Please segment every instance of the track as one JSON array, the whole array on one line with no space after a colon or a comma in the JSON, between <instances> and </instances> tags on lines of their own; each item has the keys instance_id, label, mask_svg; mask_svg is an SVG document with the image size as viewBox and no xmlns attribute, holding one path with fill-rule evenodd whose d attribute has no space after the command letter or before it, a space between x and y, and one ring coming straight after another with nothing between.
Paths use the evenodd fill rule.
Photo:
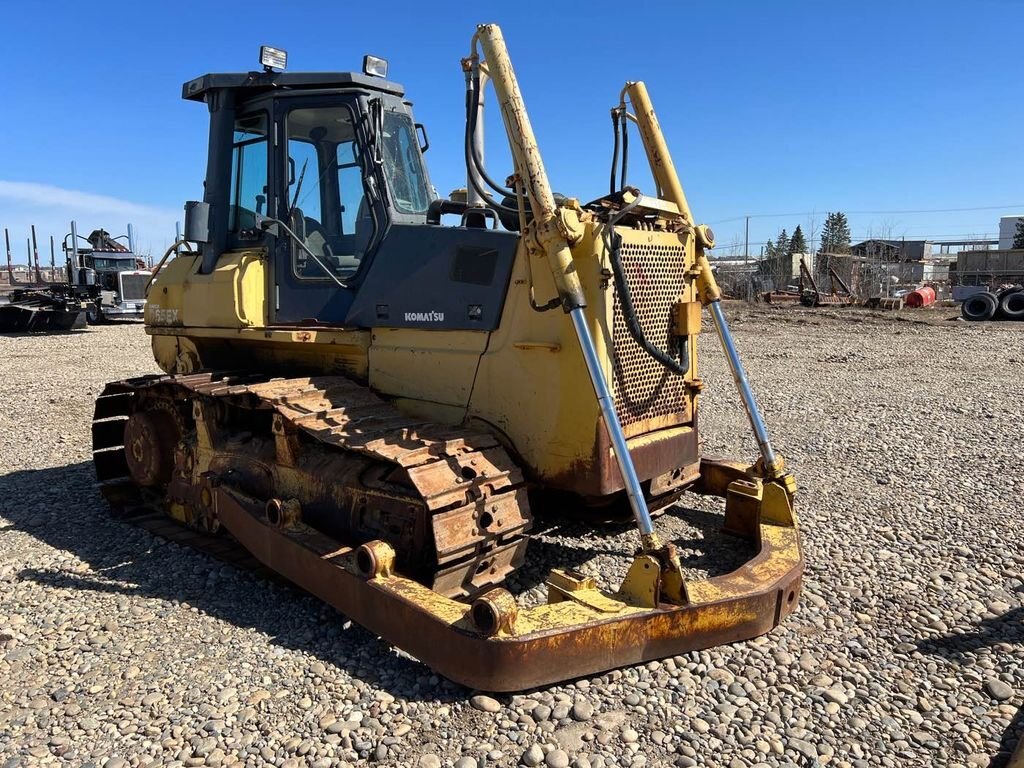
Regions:
<instances>
[{"instance_id":1,"label":"track","mask_svg":"<svg viewBox=\"0 0 1024 768\"><path fill-rule=\"evenodd\" d=\"M256 563L225 536L210 536L219 524L204 516L200 490L211 477L278 506L297 502L302 521L351 546L373 539L387 540L398 551L398 569L449 597L467 597L504 581L523 561L531 519L522 474L492 435L422 421L402 413L364 387L344 377L275 379L247 374L204 373L180 376L156 376L110 383L97 401L93 426L94 461L101 489L115 513L159 535L184 543L245 567Z\"/></svg>"}]
</instances>

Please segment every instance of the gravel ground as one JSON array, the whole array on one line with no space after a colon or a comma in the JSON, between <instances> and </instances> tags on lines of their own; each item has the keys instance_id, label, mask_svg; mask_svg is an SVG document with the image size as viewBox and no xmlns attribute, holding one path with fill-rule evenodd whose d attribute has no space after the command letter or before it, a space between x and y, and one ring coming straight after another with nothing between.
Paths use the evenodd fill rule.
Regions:
<instances>
[{"instance_id":1,"label":"gravel ground","mask_svg":"<svg viewBox=\"0 0 1024 768\"><path fill-rule=\"evenodd\" d=\"M108 518L92 483L88 434L93 399L105 381L153 370L146 336L139 326L106 327L71 336L1 337L0 522L0 766L256 765L547 766L979 766L1003 764L1024 726L1017 710L1024 699L1022 583L1024 325L947 322L955 309L887 317L855 310L814 310L731 307L736 336L777 444L800 482L799 506L808 565L800 611L769 636L514 696L471 696L289 586L238 572ZM637 538L629 529L612 529L604 538L569 524L546 527L531 548L536 573L520 579L527 586L552 564L570 564L613 579ZM754 449L715 340L707 335L700 356L708 386L700 422L709 452L750 456ZM689 497L657 524L685 544L694 573L721 573L741 559L716 533L715 507Z\"/></svg>"}]
</instances>

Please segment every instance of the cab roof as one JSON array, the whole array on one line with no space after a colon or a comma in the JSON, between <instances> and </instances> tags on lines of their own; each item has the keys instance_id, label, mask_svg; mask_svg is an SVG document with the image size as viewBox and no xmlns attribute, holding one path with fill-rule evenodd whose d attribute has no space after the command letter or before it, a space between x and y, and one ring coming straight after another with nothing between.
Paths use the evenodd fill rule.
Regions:
<instances>
[{"instance_id":1,"label":"cab roof","mask_svg":"<svg viewBox=\"0 0 1024 768\"><path fill-rule=\"evenodd\" d=\"M249 98L271 90L368 89L398 96L404 96L404 88L400 85L384 79L354 72L266 72L254 71L246 73L208 73L184 83L182 90L182 99L204 102L207 91L222 89L245 90L243 98Z\"/></svg>"}]
</instances>

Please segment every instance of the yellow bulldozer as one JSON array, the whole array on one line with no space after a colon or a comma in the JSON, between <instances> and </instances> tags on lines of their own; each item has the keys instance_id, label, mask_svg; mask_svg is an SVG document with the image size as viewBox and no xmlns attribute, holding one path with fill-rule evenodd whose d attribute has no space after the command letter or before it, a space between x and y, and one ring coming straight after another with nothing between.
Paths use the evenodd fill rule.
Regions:
<instances>
[{"instance_id":1,"label":"yellow bulldozer","mask_svg":"<svg viewBox=\"0 0 1024 768\"><path fill-rule=\"evenodd\" d=\"M383 59L366 56L360 73L287 72L284 51L261 48L262 71L205 75L184 84L183 99L206 103L211 118L204 200L186 203L184 240L163 256L149 287L144 319L161 375L111 383L97 400L93 430L95 465L101 489L115 511L125 516L159 513L204 536L229 536L262 563L449 678L482 691L519 690L765 633L797 605L803 567L794 507L795 482L773 449L730 334L707 253L714 234L693 218L643 82L627 82L612 110L615 137L609 193L588 203L553 194L502 34L496 25L480 25L462 64L466 86L466 189L437 200L424 161L428 139ZM532 507L549 510L570 502L596 523L617 502L631 511L642 541L621 584L602 584L568 567L549 572L546 604L523 607L505 584L528 557ZM761 454L755 463L703 457L696 425L700 391L696 345L706 307L731 368ZM651 516L689 491L724 498L724 529L756 544L756 556L729 574L688 580L673 542L660 539ZM496 96L514 166L510 176L496 181L484 166L483 112L488 84ZM656 188L645 194L626 183L629 131L639 134Z\"/></svg>"}]
</instances>

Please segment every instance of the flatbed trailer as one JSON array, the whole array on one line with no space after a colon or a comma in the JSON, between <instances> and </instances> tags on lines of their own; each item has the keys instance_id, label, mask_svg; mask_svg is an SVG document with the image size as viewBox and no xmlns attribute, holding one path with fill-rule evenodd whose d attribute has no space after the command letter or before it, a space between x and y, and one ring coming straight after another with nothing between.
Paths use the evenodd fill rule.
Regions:
<instances>
[{"instance_id":1,"label":"flatbed trailer","mask_svg":"<svg viewBox=\"0 0 1024 768\"><path fill-rule=\"evenodd\" d=\"M72 293L64 291L59 287L44 287L18 288L8 293L8 302L0 305L0 332L5 333L44 331L67 331L85 328L87 304Z\"/></svg>"}]
</instances>

